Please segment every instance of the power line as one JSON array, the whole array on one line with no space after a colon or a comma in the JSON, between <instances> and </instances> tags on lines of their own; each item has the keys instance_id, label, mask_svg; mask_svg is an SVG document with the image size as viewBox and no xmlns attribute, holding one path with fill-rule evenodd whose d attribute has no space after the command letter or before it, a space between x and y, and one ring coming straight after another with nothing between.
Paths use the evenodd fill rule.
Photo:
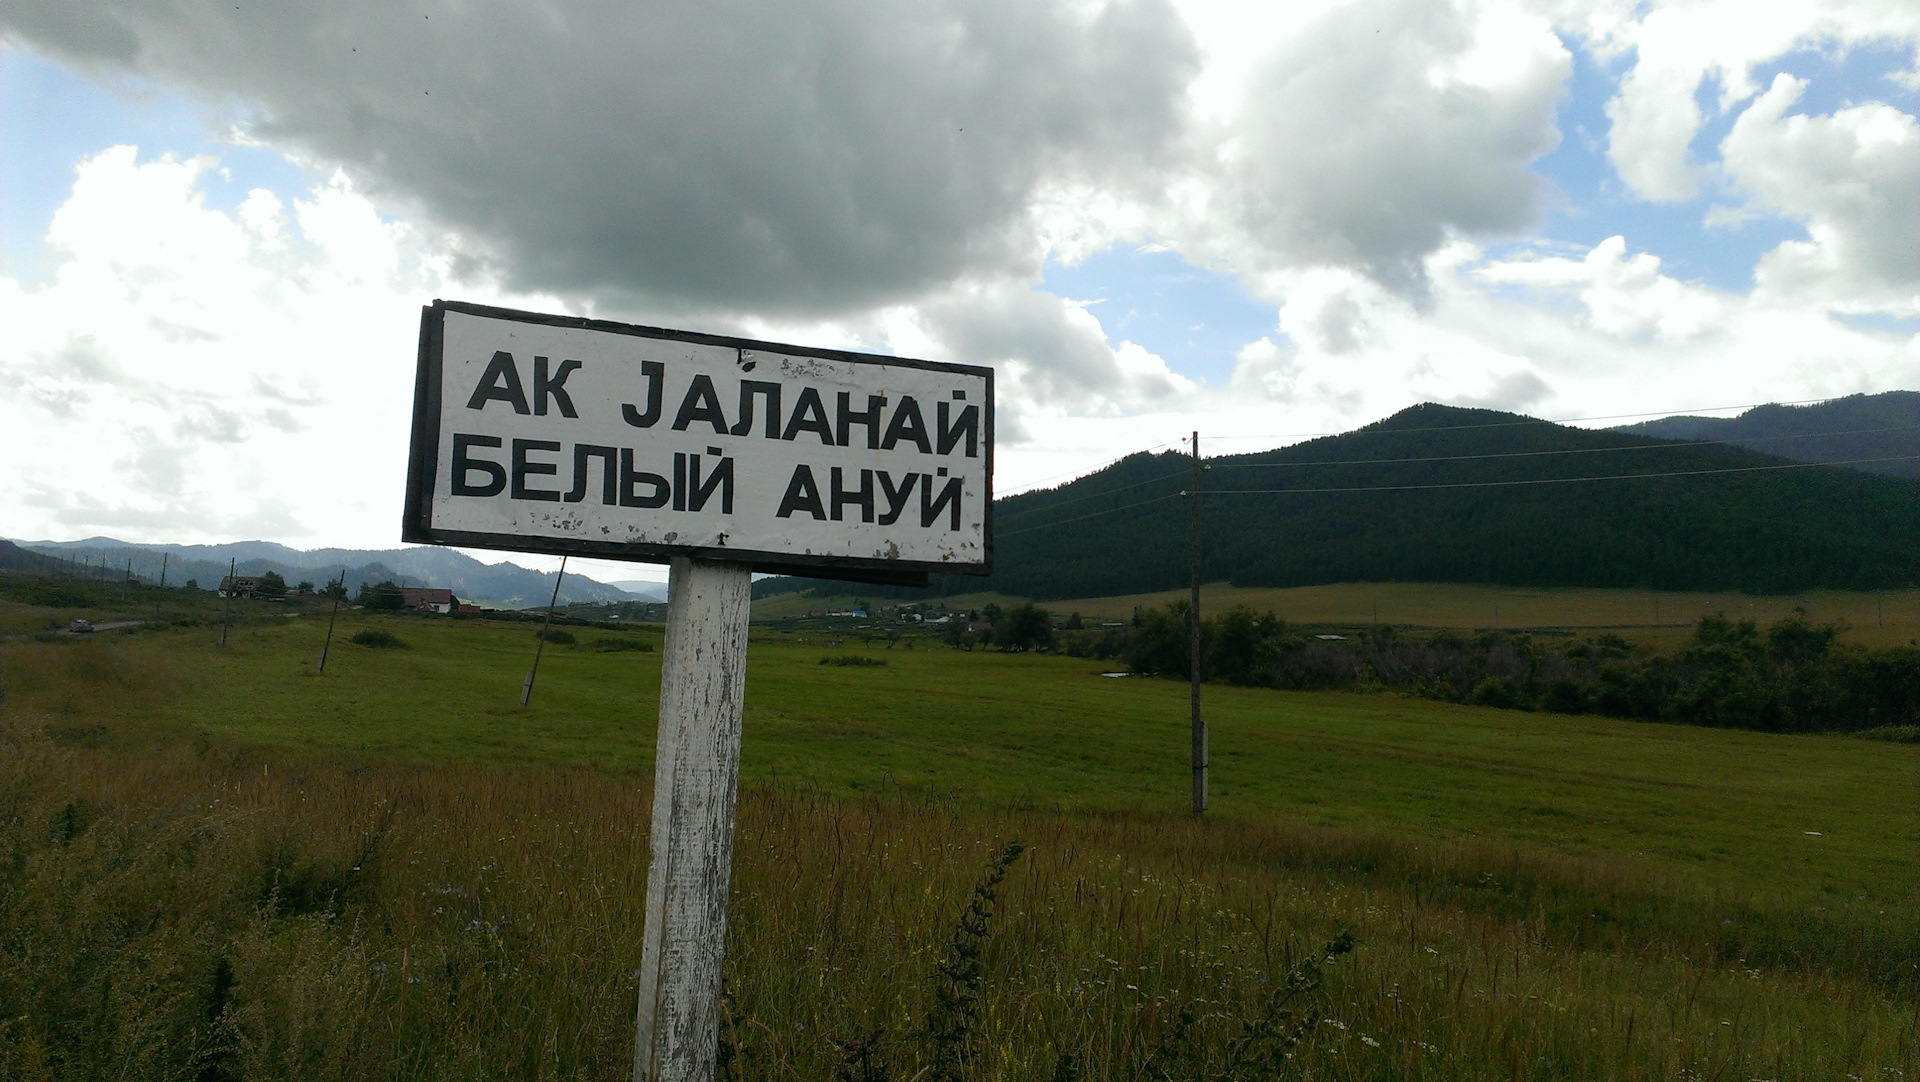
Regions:
<instances>
[{"instance_id":1,"label":"power line","mask_svg":"<svg viewBox=\"0 0 1920 1082\"><path fill-rule=\"evenodd\" d=\"M1296 468L1382 464L1406 464L1574 455L1636 451L1660 451L1707 446L1734 446L1718 440L1675 441L1594 448L1582 448L1518 452L1494 452L1478 454L1371 459L1321 460L1310 461L1208 462L1207 469L1266 468ZM1048 508L1036 508L1023 512L1022 517L1176 479L1180 473L1175 472L1055 501ZM1897 425L1865 429L1759 437L1754 441L1806 438L1824 438L1895 431L1915 431L1920 426ZM1165 444L1134 453L1150 453ZM1114 460L1123 461L1132 454Z\"/></svg>"},{"instance_id":2,"label":"power line","mask_svg":"<svg viewBox=\"0 0 1920 1082\"><path fill-rule=\"evenodd\" d=\"M1694 416L1683 411L1663 410L1647 412L1554 419L1530 418L1517 421L1467 425L1439 426L1415 428L1396 428L1391 431L1402 432L1454 431L1459 430L1510 427L1543 424L1569 424L1584 421L1612 420L1643 417ZM1291 439L1305 439L1348 434L1357 430L1292 433L1280 433L1208 436L1213 440ZM1699 413L1733 410L1748 410L1764 405L1798 406L1828 402L1834 399L1811 399L1805 400L1696 408Z\"/></svg>"},{"instance_id":3,"label":"power line","mask_svg":"<svg viewBox=\"0 0 1920 1082\"><path fill-rule=\"evenodd\" d=\"M1920 460L1920 455L1910 455L1823 462L1802 462L1773 465L1684 471L1605 475L1566 478L1371 486L1276 489L1216 489L1206 491L1206 495L1281 494L1320 494L1500 487L1577 483L1595 481L1652 479L1785 470L1888 462Z\"/></svg>"},{"instance_id":4,"label":"power line","mask_svg":"<svg viewBox=\"0 0 1920 1082\"><path fill-rule=\"evenodd\" d=\"M1044 529L1071 524L1102 516L1145 506L1184 496L1185 492L1171 493L1130 504L1068 519L1036 525L1013 531L995 531L996 540Z\"/></svg>"},{"instance_id":5,"label":"power line","mask_svg":"<svg viewBox=\"0 0 1920 1082\"><path fill-rule=\"evenodd\" d=\"M1323 460L1284 462L1279 461L1211 463L1213 467L1223 469L1265 467L1297 467L1376 464L1399 464L1603 453L1629 451L1658 451L1714 445L1738 447L1721 440L1695 440L1601 447L1518 452L1496 452L1462 455L1369 459ZM1919 426L1899 425L1876 428L1820 433L1807 433L1754 438L1750 441L1808 438L1823 438L1894 431L1915 431Z\"/></svg>"},{"instance_id":6,"label":"power line","mask_svg":"<svg viewBox=\"0 0 1920 1082\"><path fill-rule=\"evenodd\" d=\"M1617 480L1655 479L1757 472L1920 460L1920 455L1911 455L1826 462L1792 463L1762 466L1542 479L1397 485L1271 489L1212 489L1202 492L1206 496L1250 495L1331 494L1531 486ZM1140 508L1186 496L1185 490L1062 520L1037 524L1010 531L994 531L997 540Z\"/></svg>"},{"instance_id":7,"label":"power line","mask_svg":"<svg viewBox=\"0 0 1920 1082\"><path fill-rule=\"evenodd\" d=\"M1022 513L1033 514L1046 510L1111 495L1149 485L1175 479L1179 476L1178 472L1134 482L1051 502L1046 508L1036 508ZM1003 497L998 499L1011 499L1031 493L1020 493L1015 496Z\"/></svg>"},{"instance_id":8,"label":"power line","mask_svg":"<svg viewBox=\"0 0 1920 1082\"><path fill-rule=\"evenodd\" d=\"M1090 470L1073 470L1054 475L1032 482L1019 492L1007 494L998 498L1009 498L1041 490L1051 482L1064 478L1076 478L1099 472L1137 454L1146 454L1182 443L1183 438L1164 442L1126 453Z\"/></svg>"}]
</instances>

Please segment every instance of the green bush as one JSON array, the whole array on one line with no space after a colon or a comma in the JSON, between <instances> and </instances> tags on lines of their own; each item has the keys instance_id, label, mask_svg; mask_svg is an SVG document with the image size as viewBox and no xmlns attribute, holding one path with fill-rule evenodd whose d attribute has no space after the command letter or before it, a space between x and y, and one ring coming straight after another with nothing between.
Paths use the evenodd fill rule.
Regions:
<instances>
[{"instance_id":1,"label":"green bush","mask_svg":"<svg viewBox=\"0 0 1920 1082\"><path fill-rule=\"evenodd\" d=\"M1897 743L1920 744L1920 725L1886 725L1860 731L1856 735L1865 738Z\"/></svg>"},{"instance_id":2,"label":"green bush","mask_svg":"<svg viewBox=\"0 0 1920 1082\"><path fill-rule=\"evenodd\" d=\"M536 638L543 638L547 642L559 645L573 645L576 641L576 637L571 633L564 630L548 629L541 631L536 631Z\"/></svg>"},{"instance_id":3,"label":"green bush","mask_svg":"<svg viewBox=\"0 0 1920 1082\"><path fill-rule=\"evenodd\" d=\"M591 641L590 646L598 651L607 652L653 652L653 643L624 638L608 637L597 637Z\"/></svg>"},{"instance_id":4,"label":"green bush","mask_svg":"<svg viewBox=\"0 0 1920 1082\"><path fill-rule=\"evenodd\" d=\"M844 655L832 657L822 657L819 662L820 665L843 667L885 667L889 663L884 659L873 658L863 655Z\"/></svg>"},{"instance_id":5,"label":"green bush","mask_svg":"<svg viewBox=\"0 0 1920 1082\"><path fill-rule=\"evenodd\" d=\"M352 643L376 649L386 649L405 648L406 644L395 636L385 630L370 629L355 633L351 638Z\"/></svg>"}]
</instances>

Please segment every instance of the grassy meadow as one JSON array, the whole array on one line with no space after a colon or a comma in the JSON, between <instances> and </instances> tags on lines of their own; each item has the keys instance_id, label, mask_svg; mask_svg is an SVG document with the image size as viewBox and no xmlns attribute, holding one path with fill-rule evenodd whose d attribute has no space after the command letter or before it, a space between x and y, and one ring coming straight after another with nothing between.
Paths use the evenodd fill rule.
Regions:
<instances>
[{"instance_id":1,"label":"grassy meadow","mask_svg":"<svg viewBox=\"0 0 1920 1082\"><path fill-rule=\"evenodd\" d=\"M1902 645L1920 638L1920 590L1818 591L1780 596L1620 589L1515 587L1438 583L1352 583L1290 588L1239 587L1215 582L1202 588L1202 612L1217 612L1237 604L1274 612L1294 625L1355 629L1377 623L1419 628L1541 630L1608 629L1656 647L1673 647L1685 639L1700 616L1719 614L1769 625L1801 608L1814 623L1844 623L1842 640L1868 646ZM1079 612L1086 619L1124 620L1140 607L1152 608L1189 597L1186 589L1146 594L1043 602L1043 607L1060 614ZM845 608L852 596L826 599L782 594L755 603L755 618L768 619L801 615L813 608ZM983 594L941 599L941 603L961 610L996 603L1004 607L1023 599Z\"/></svg>"},{"instance_id":2,"label":"grassy meadow","mask_svg":"<svg viewBox=\"0 0 1920 1082\"><path fill-rule=\"evenodd\" d=\"M1911 1078L1920 1067L1919 747L1827 735L1783 736L1470 708L1396 697L1208 687L1215 811L1203 822L1186 814L1185 686L1163 680L1101 677L1098 663L759 629L752 643L728 963L730 1069L737 1078L913 1077L938 1059L925 1036L936 965L994 848L1015 838L1029 845L1000 886L964 1068L968 1078L1668 1079ZM325 614L246 605L225 650L207 625L0 646L0 1078L618 1078L628 1070L644 882L659 631L573 629L577 642L547 646L530 708L517 703L536 640L530 626L344 613L324 676L315 672ZM1230 1064L1234 1043L1269 1018L1281 976L1344 929L1358 939L1295 1004L1325 1017L1269 1074ZM859 1038L879 1074L840 1074ZM0 604L0 620L43 627L47 617ZM406 645L375 650L350 639L383 630Z\"/></svg>"}]
</instances>

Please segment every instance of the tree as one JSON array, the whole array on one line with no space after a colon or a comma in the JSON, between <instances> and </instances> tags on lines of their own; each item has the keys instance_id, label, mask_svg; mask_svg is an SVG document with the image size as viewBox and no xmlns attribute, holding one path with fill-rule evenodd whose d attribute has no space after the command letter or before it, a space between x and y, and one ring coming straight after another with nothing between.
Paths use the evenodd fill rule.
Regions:
<instances>
[{"instance_id":1,"label":"tree","mask_svg":"<svg viewBox=\"0 0 1920 1082\"><path fill-rule=\"evenodd\" d=\"M267 600L276 600L283 599L287 592L287 586L283 577L275 571L267 571L258 578L254 592L254 596Z\"/></svg>"},{"instance_id":2,"label":"tree","mask_svg":"<svg viewBox=\"0 0 1920 1082\"><path fill-rule=\"evenodd\" d=\"M1186 679L1189 673L1189 633L1187 624L1188 602L1180 599L1160 608L1136 610L1131 634L1122 655L1133 672L1155 674Z\"/></svg>"},{"instance_id":3,"label":"tree","mask_svg":"<svg viewBox=\"0 0 1920 1082\"><path fill-rule=\"evenodd\" d=\"M1285 650L1296 643L1288 637L1285 623L1270 611L1261 615L1245 604L1234 606L1213 620L1205 621L1211 634L1203 636L1206 648L1204 667L1210 677L1238 685L1260 686L1272 682L1276 666Z\"/></svg>"},{"instance_id":4,"label":"tree","mask_svg":"<svg viewBox=\"0 0 1920 1082\"><path fill-rule=\"evenodd\" d=\"M360 591L356 599L357 603L370 610L386 610L397 611L404 607L404 597L399 586L390 580L374 584L362 583Z\"/></svg>"},{"instance_id":5,"label":"tree","mask_svg":"<svg viewBox=\"0 0 1920 1082\"><path fill-rule=\"evenodd\" d=\"M1024 603L1000 614L1002 618L994 623L994 644L1004 652L1021 652L1050 649L1053 644L1054 636L1050 613L1029 603Z\"/></svg>"}]
</instances>

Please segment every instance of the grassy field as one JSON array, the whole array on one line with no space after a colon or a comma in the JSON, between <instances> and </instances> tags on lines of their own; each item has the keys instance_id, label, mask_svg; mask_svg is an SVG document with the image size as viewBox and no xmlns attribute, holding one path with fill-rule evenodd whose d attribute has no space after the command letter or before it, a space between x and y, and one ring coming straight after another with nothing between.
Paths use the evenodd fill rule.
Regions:
<instances>
[{"instance_id":1,"label":"grassy field","mask_svg":"<svg viewBox=\"0 0 1920 1082\"><path fill-rule=\"evenodd\" d=\"M1861 892L1880 903L1910 898L1920 835L1911 788L1920 750L1829 734L1792 737L1486 709L1395 697L1208 687L1214 810L1224 817L1279 815L1330 828L1390 829L1405 836L1547 846L1576 855L1638 854L1661 867L1741 874L1755 885L1810 887L1845 903ZM747 779L790 779L849 794L900 788L1079 811L1176 811L1187 801L1186 687L1171 680L1100 677L1101 664L1051 656L956 652L934 645L837 644L761 632L752 647L741 770ZM178 689L144 709L167 729L292 754L316 752L419 764L460 761L581 767L644 775L650 771L658 677L657 653L595 649L596 638L654 645L659 632L581 633L578 644L547 648L531 707L517 705L536 640L530 627L353 614L342 619L326 675L313 671L324 627L304 619L262 619L237 627L222 650L214 627L134 636L115 648L177 673ZM389 629L407 648L378 650L351 644L353 633ZM851 653L887 663L854 667L819 664ZM75 717L114 709L110 700L75 705Z\"/></svg>"},{"instance_id":2,"label":"grassy field","mask_svg":"<svg viewBox=\"0 0 1920 1082\"><path fill-rule=\"evenodd\" d=\"M1610 628L1653 646L1680 642L1700 616L1721 613L1736 619L1754 619L1764 627L1800 608L1815 622L1843 622L1848 628L1845 640L1872 646L1897 645L1920 639L1920 589L1873 592L1820 591L1782 596L1611 589L1509 587L1461 584L1355 583L1281 589L1237 587L1218 582L1202 588L1202 611L1216 612L1239 603L1274 612L1293 624L1359 628L1375 623L1424 628L1545 630ZM1186 589L1149 594L1043 602L1050 611L1104 620L1125 620L1138 607L1155 607L1188 597ZM825 599L783 595L755 603L756 619L802 615L811 608L843 608L852 597ZM1020 600L984 594L941 599L940 603L958 609L977 608L992 601L1003 606Z\"/></svg>"},{"instance_id":3,"label":"grassy field","mask_svg":"<svg viewBox=\"0 0 1920 1082\"><path fill-rule=\"evenodd\" d=\"M1332 1020L1293 1063L1306 1078L1899 1078L1917 1070L1920 748L1834 736L1778 736L1461 707L1393 697L1208 688L1215 811L1204 824L1186 815L1185 686L1101 675L1093 662L784 634L756 631L748 682L742 822L729 968L746 1077L830 1078L840 1055L832 1041L883 1026L908 1078L931 965L991 847L1016 836L1036 846L1009 875L971 1078L1048 1078L1064 1050L1093 1077L1127 1077L1192 1007L1203 1060L1253 1013L1263 981L1344 926L1361 947L1330 967L1320 1006ZM107 968L128 1012L205 1011L208 967L225 957L244 996L228 1045L207 1025L143 1021L251 1077L617 1077L629 1052L658 652L601 649L597 640L657 646L658 632L576 630L576 644L548 646L531 708L516 705L535 639L529 626L347 614L324 677L313 672L324 623L249 607L223 651L211 626L0 646L7 812L0 866L27 870L9 900L0 985L67 987L47 975L74 951ZM261 905L263 876L338 876L370 836L383 841L382 879L318 910ZM106 962L88 937L158 897L147 953ZM49 1059L60 1035L0 1021L0 1074ZM102 846L53 844L76 814ZM377 650L349 642L359 630L386 630L407 645ZM58 1009L14 1000L0 1010L26 1020ZM854 654L885 664L821 665ZM403 807L389 832L377 812Z\"/></svg>"}]
</instances>

